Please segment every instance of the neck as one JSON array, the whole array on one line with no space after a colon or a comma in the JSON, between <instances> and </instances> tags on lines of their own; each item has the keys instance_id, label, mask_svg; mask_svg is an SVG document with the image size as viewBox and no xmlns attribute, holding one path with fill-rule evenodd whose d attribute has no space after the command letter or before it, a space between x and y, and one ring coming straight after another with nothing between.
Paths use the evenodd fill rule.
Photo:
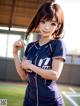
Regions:
<instances>
[{"instance_id":1,"label":"neck","mask_svg":"<svg viewBox=\"0 0 80 106\"><path fill-rule=\"evenodd\" d=\"M39 44L42 45L46 44L49 40L50 42L50 37L41 37L39 41Z\"/></svg>"}]
</instances>

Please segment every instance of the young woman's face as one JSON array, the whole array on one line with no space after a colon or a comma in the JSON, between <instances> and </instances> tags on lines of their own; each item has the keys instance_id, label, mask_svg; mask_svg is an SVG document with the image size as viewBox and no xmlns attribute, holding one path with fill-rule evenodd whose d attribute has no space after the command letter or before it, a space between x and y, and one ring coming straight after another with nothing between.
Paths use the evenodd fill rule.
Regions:
<instances>
[{"instance_id":1,"label":"young woman's face","mask_svg":"<svg viewBox=\"0 0 80 106\"><path fill-rule=\"evenodd\" d=\"M55 18L53 18L53 19L48 21L41 19L41 21L40 21L38 26L40 33L43 37L48 37L52 35L55 31L57 27L57 23Z\"/></svg>"}]
</instances>

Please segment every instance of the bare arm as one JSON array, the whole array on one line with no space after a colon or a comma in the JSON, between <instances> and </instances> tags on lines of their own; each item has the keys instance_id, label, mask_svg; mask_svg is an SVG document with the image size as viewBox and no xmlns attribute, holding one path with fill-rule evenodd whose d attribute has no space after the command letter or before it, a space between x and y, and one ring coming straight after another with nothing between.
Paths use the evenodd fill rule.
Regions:
<instances>
[{"instance_id":1,"label":"bare arm","mask_svg":"<svg viewBox=\"0 0 80 106\"><path fill-rule=\"evenodd\" d=\"M26 70L22 69L20 60L19 59L18 55L15 55L14 53L14 60L16 68L16 70L22 80L26 80L27 78L27 72L26 72L24 71Z\"/></svg>"},{"instance_id":2,"label":"bare arm","mask_svg":"<svg viewBox=\"0 0 80 106\"><path fill-rule=\"evenodd\" d=\"M63 66L64 62L62 58L58 59L53 59L52 65L52 69L49 70L43 69L34 65L30 63L29 63L28 59L27 62L25 59L25 62L26 63L22 62L22 67L26 68L27 67L33 71L34 72L41 76L42 78L50 80L58 80L59 77L61 73ZM27 65L25 65L23 64L26 64Z\"/></svg>"},{"instance_id":3,"label":"bare arm","mask_svg":"<svg viewBox=\"0 0 80 106\"><path fill-rule=\"evenodd\" d=\"M26 70L22 68L20 58L19 60L18 52L20 49L24 47L24 43L23 42L19 40L20 41L16 41L13 46L13 57L15 64L16 68L16 72L17 71L19 75L22 80L26 80L27 78L27 71L24 71Z\"/></svg>"}]
</instances>

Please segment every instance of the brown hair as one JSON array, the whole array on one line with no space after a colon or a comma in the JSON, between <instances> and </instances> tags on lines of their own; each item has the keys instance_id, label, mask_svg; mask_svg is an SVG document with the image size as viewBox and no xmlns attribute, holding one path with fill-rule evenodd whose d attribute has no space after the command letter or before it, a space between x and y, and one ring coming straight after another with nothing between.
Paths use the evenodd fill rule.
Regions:
<instances>
[{"instance_id":1,"label":"brown hair","mask_svg":"<svg viewBox=\"0 0 80 106\"><path fill-rule=\"evenodd\" d=\"M63 12L61 8L58 4L56 4L53 2L47 2L42 5L41 6L34 17L28 28L28 29L26 33L26 39L27 37L28 36L30 32L35 31L36 31L36 29L41 19L52 20L53 18L54 17L55 17L58 24L58 26L55 32L54 31L55 35L55 38L60 38L63 31L64 23L64 17Z\"/></svg>"}]
</instances>

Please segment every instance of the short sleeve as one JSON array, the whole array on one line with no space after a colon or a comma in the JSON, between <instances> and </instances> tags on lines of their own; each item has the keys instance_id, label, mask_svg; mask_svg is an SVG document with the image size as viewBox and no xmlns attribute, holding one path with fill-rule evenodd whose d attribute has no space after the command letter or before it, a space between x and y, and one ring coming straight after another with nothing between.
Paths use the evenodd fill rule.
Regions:
<instances>
[{"instance_id":1,"label":"short sleeve","mask_svg":"<svg viewBox=\"0 0 80 106\"><path fill-rule=\"evenodd\" d=\"M66 47L63 41L64 40L59 40L61 39L57 40L56 40L54 44L53 42L52 49L52 54L53 58L63 58L65 62L66 58Z\"/></svg>"}]
</instances>

